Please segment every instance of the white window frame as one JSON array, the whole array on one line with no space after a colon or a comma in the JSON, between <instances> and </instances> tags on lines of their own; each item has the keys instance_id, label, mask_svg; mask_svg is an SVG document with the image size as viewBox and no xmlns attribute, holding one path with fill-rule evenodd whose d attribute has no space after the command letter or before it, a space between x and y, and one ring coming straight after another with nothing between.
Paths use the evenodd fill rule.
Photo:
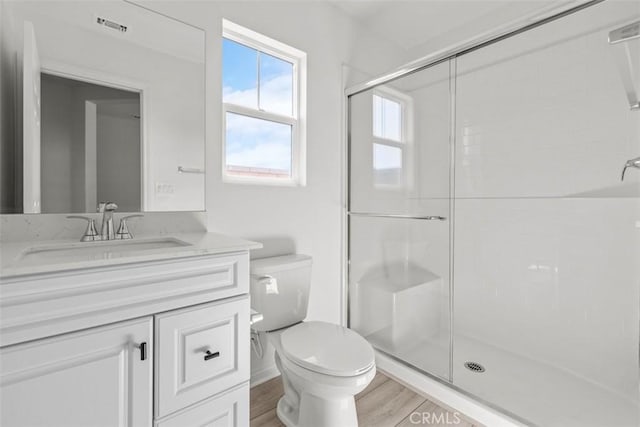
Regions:
<instances>
[{"instance_id":1,"label":"white window frame","mask_svg":"<svg viewBox=\"0 0 640 427\"><path fill-rule=\"evenodd\" d=\"M397 190L412 187L413 181L412 165L409 160L412 158L413 138L413 101L411 97L404 93L386 86L379 86L374 89L372 93L372 106L373 104L373 96L378 96L382 98L390 100L399 104L401 109L401 124L400 128L401 136L400 141L380 137L375 135L372 121L372 143L371 148L373 161L373 144L377 144L401 149L402 167L401 181L398 185L390 184L379 184L373 183L377 189L388 190Z\"/></svg>"},{"instance_id":2,"label":"white window frame","mask_svg":"<svg viewBox=\"0 0 640 427\"><path fill-rule=\"evenodd\" d=\"M306 186L306 83L307 66L306 53L227 20L223 18L223 37L264 53L293 64L293 74L292 117L240 105L222 102L222 177L224 182L254 184L264 184L294 186ZM252 118L283 124L290 125L292 129L291 142L291 176L286 178L251 176L240 176L227 173L226 164L226 121L227 113L232 113ZM258 95L261 88L257 87Z\"/></svg>"}]
</instances>

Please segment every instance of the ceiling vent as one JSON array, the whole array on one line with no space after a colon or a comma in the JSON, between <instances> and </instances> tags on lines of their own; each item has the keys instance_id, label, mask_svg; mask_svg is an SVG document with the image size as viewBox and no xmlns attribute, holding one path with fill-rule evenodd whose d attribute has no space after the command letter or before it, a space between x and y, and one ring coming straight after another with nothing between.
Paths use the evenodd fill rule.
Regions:
<instances>
[{"instance_id":1,"label":"ceiling vent","mask_svg":"<svg viewBox=\"0 0 640 427\"><path fill-rule=\"evenodd\" d=\"M101 26L105 27L118 31L122 33L126 33L127 31L127 26L118 23L101 17L96 17L96 23Z\"/></svg>"}]
</instances>

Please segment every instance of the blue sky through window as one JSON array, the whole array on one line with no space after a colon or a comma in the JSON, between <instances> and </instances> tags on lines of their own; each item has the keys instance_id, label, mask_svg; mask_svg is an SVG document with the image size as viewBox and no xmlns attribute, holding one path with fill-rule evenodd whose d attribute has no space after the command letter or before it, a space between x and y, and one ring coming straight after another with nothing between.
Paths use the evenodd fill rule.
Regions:
<instances>
[{"instance_id":1,"label":"blue sky through window","mask_svg":"<svg viewBox=\"0 0 640 427\"><path fill-rule=\"evenodd\" d=\"M291 143L292 129L291 125L264 120L233 113L226 113L226 165L245 168L277 170L282 172L289 176L291 172Z\"/></svg>"},{"instance_id":2,"label":"blue sky through window","mask_svg":"<svg viewBox=\"0 0 640 427\"><path fill-rule=\"evenodd\" d=\"M233 95L239 92L251 92L255 93L257 86L257 51L243 45L224 38L223 41L223 97L226 103L230 97L233 102L234 98ZM252 102L251 97L235 98L235 103L242 102L240 105L257 108L257 95Z\"/></svg>"},{"instance_id":3,"label":"blue sky through window","mask_svg":"<svg viewBox=\"0 0 640 427\"><path fill-rule=\"evenodd\" d=\"M373 130L374 136L400 142L402 142L402 108L399 102L377 95L373 95Z\"/></svg>"},{"instance_id":4,"label":"blue sky through window","mask_svg":"<svg viewBox=\"0 0 640 427\"><path fill-rule=\"evenodd\" d=\"M260 108L269 111L290 116L292 115L293 81L293 64L264 53L260 53Z\"/></svg>"},{"instance_id":5,"label":"blue sky through window","mask_svg":"<svg viewBox=\"0 0 640 427\"><path fill-rule=\"evenodd\" d=\"M289 117L293 117L293 64L225 38L223 42L223 99L225 103L237 105ZM237 170L242 168L280 170L289 177L291 173L291 156L292 128L290 124L276 122L233 113L226 113L226 160L227 169L233 168Z\"/></svg>"},{"instance_id":6,"label":"blue sky through window","mask_svg":"<svg viewBox=\"0 0 640 427\"><path fill-rule=\"evenodd\" d=\"M388 143L384 140L393 141L396 143L402 143L402 134L403 120L402 107L400 103L382 96L374 94L372 98L373 110L373 136L380 139L378 143L373 142L373 180L375 186L398 186L402 184L403 152L402 148Z\"/></svg>"}]
</instances>

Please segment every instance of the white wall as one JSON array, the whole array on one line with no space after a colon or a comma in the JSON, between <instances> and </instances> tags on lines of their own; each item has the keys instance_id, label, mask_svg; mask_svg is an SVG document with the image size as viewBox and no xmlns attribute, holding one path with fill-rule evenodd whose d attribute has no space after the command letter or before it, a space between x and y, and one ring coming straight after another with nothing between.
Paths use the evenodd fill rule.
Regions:
<instances>
[{"instance_id":1,"label":"white wall","mask_svg":"<svg viewBox=\"0 0 640 427\"><path fill-rule=\"evenodd\" d=\"M207 46L207 205L209 229L264 242L265 248L252 254L258 257L294 252L313 255L312 285L308 318L337 322L341 321L341 270L342 163L343 143L342 139L343 63L375 75L384 72L400 62L399 54L387 44L366 33L332 6L323 2L147 2L145 6L205 29ZM223 18L246 27L306 52L308 60L307 127L307 185L303 187L281 187L222 183L221 177L221 38ZM263 363L253 358L252 370L255 379L261 371L274 367L268 357Z\"/></svg>"}]
</instances>

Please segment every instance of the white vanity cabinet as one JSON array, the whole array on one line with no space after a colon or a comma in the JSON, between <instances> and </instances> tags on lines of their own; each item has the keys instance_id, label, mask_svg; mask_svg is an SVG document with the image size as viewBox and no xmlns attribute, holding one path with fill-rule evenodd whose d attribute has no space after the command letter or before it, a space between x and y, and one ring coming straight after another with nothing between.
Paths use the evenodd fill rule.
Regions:
<instances>
[{"instance_id":1,"label":"white vanity cabinet","mask_svg":"<svg viewBox=\"0 0 640 427\"><path fill-rule=\"evenodd\" d=\"M113 260L81 268L0 277L0 425L10 427L128 426L132 427L247 426L249 422L250 341L249 336L249 250L260 245L238 239L241 250L208 253L200 248L182 256L156 260L147 258L140 262ZM213 236L204 241L220 241L221 237Z\"/></svg>"},{"instance_id":2,"label":"white vanity cabinet","mask_svg":"<svg viewBox=\"0 0 640 427\"><path fill-rule=\"evenodd\" d=\"M152 419L153 338L152 329L152 316L91 329L4 348L0 352L2 378L0 393L0 426L54 427L121 426L150 426Z\"/></svg>"}]
</instances>

